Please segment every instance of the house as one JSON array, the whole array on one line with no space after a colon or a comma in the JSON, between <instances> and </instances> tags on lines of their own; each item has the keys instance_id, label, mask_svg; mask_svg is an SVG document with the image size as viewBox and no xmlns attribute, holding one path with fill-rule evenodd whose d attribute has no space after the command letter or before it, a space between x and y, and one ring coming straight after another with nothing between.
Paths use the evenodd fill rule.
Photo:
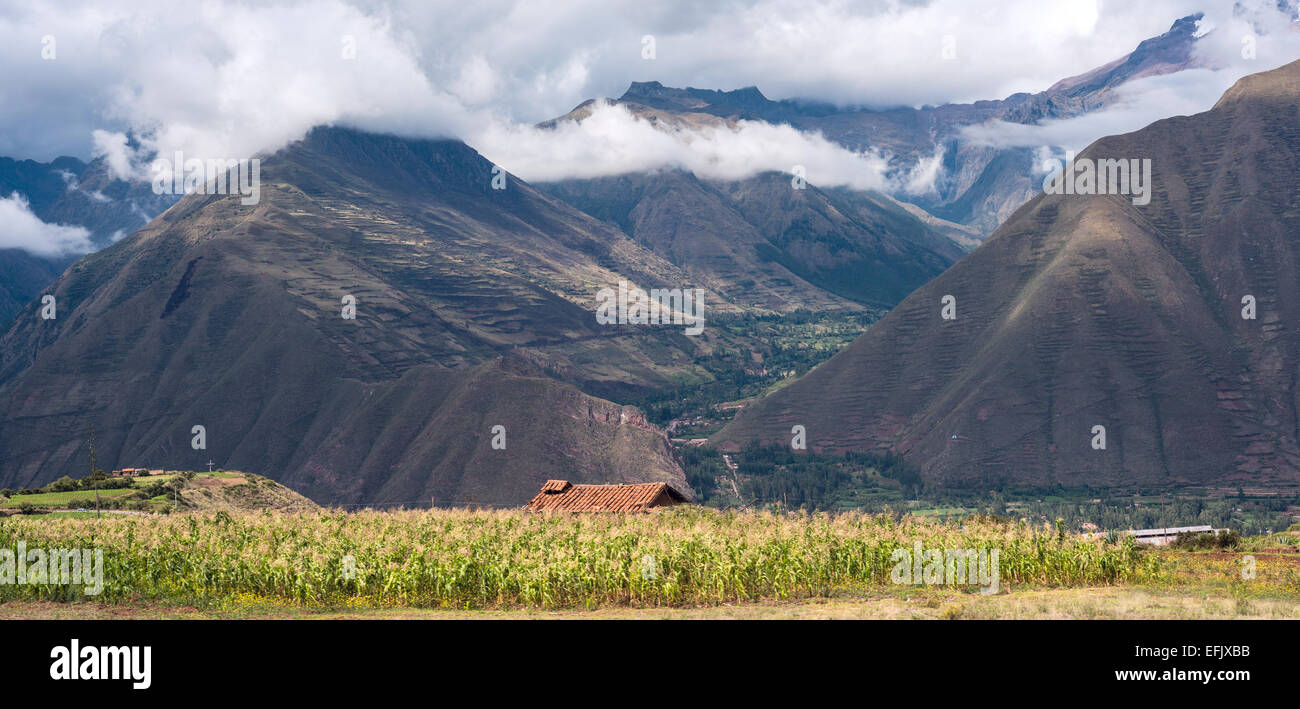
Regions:
<instances>
[{"instance_id":1,"label":"house","mask_svg":"<svg viewBox=\"0 0 1300 709\"><path fill-rule=\"evenodd\" d=\"M139 468L125 468L112 471L112 475L121 477L122 476L130 477L142 474L147 474L147 469Z\"/></svg>"},{"instance_id":2,"label":"house","mask_svg":"<svg viewBox=\"0 0 1300 709\"><path fill-rule=\"evenodd\" d=\"M670 506L689 502L688 498L666 482L656 482L625 484L573 484L566 480L548 480L527 507L531 510L561 510L577 512L614 512L627 513L644 512L651 508Z\"/></svg>"}]
</instances>

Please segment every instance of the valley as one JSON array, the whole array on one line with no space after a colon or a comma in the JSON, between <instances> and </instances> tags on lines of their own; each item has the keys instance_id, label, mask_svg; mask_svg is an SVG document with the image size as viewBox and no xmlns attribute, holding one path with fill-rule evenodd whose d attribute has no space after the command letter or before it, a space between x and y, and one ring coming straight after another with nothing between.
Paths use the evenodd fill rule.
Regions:
<instances>
[{"instance_id":1,"label":"valley","mask_svg":"<svg viewBox=\"0 0 1300 709\"><path fill-rule=\"evenodd\" d=\"M726 3L400 0L33 0L0 6L0 622L0 657L10 695L155 703L374 699L377 689L427 691L440 676L536 676L539 630L548 654L545 675L606 698L628 694L628 675L701 668L726 699L772 691L749 679L760 650L778 648L783 679L871 677L908 688L1043 686L1105 701L1151 693L1294 689L1294 652L1284 620L1300 621L1300 0L1127 3L1098 0L746 0ZM588 671L590 653L657 645L703 650L690 658ZM718 623L468 623L464 621L732 620ZM1019 621L1012 623L757 623L753 621ZM213 675L232 660L268 676Z\"/></svg>"}]
</instances>

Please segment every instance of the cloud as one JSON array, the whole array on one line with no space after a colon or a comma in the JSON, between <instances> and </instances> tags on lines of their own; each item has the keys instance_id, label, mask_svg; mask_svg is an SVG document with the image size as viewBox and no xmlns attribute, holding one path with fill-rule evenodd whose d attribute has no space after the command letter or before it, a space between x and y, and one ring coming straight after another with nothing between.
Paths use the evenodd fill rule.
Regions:
<instances>
[{"instance_id":1,"label":"cloud","mask_svg":"<svg viewBox=\"0 0 1300 709\"><path fill-rule=\"evenodd\" d=\"M1257 0L1238 2L1232 12L1207 12L1198 30L1203 34L1194 47L1197 58L1207 68L1186 70L1172 74L1135 79L1116 89L1117 98L1110 106L1074 118L1044 121L1031 125L999 121L966 127L962 132L965 139L975 144L999 147L1035 147L1050 146L1077 152L1101 137L1136 131L1158 120L1179 115L1191 115L1209 110L1232 84L1245 75L1269 69L1300 57L1300 31L1294 21L1295 11Z\"/></svg>"},{"instance_id":2,"label":"cloud","mask_svg":"<svg viewBox=\"0 0 1300 709\"><path fill-rule=\"evenodd\" d=\"M1103 109L1069 119L1045 120L1037 124L1024 124L1001 121L968 126L963 129L963 137L972 144L1000 147L1029 147L1052 146L1078 151L1101 137L1136 131L1158 120L1178 115L1190 115L1208 110L1237 78L1234 72L1222 70L1190 69L1178 73L1134 80L1120 87L1117 102Z\"/></svg>"},{"instance_id":3,"label":"cloud","mask_svg":"<svg viewBox=\"0 0 1300 709\"><path fill-rule=\"evenodd\" d=\"M773 97L805 97L841 103L890 106L1000 97L1017 90L1035 90L1113 59L1198 8L1191 0L1101 4L1096 0L1001 0L976 5L965 0L877 0L873 2L754 0L717 3L580 0L549 4L520 0L349 0L288 0L274 4L216 0L186 7L167 0L71 0L61 3L12 3L0 9L0 58L6 67L6 99L0 106L0 154L48 159L59 153L87 155L94 130L137 136L141 147L233 159L277 148L316 124L339 123L425 136L461 134L489 119L530 124L560 115L587 98L618 95L633 80L656 79L669 85L723 88L757 85ZM655 59L641 58L644 35L655 37ZM55 40L56 58L42 59L43 37ZM342 56L347 37L356 57ZM950 41L954 59L942 58Z\"/></svg>"},{"instance_id":4,"label":"cloud","mask_svg":"<svg viewBox=\"0 0 1300 709\"><path fill-rule=\"evenodd\" d=\"M181 151L188 157L238 159L271 152L324 123L418 137L461 137L521 175L593 174L644 166L680 166L713 176L761 167L782 170L804 163L814 184L878 184L874 154L840 151L819 136L748 124L734 131L698 131L654 137L624 116L610 115L570 132L538 135L528 125L563 114L586 98L618 96L633 79L724 89L758 84L768 96L876 106L916 105L1001 97L1017 91L1035 91L1115 59L1207 3L1202 0L1151 0L1140 4L1086 0L869 0L736 0L724 3L575 0L544 4L526 0L282 0L278 2L219 0L184 6L167 0L42 0L0 6L0 60L6 68L5 99L0 105L0 155L48 160L60 154L105 156L116 173L148 177L147 157ZM982 140L1013 143L1078 139L1157 118L1193 101L1165 104L1135 96L1132 106L1117 106L1088 123L1046 127L1032 137L993 127ZM1241 28L1272 22L1264 2L1246 12L1215 1L1206 46L1239 53ZM1252 70L1269 68L1297 55L1270 36L1261 36ZM926 191L937 177L937 161L910 166L905 188ZM654 59L642 58L644 36L654 37ZM627 144L633 136L667 154ZM1200 102L1211 84L1189 88ZM598 151L582 143L584 134L597 141ZM570 163L559 144L580 158Z\"/></svg>"},{"instance_id":5,"label":"cloud","mask_svg":"<svg viewBox=\"0 0 1300 709\"><path fill-rule=\"evenodd\" d=\"M44 223L31 211L28 201L20 194L16 192L0 200L0 248L18 248L39 256L52 257L91 252L94 248L89 239L90 233L86 228Z\"/></svg>"},{"instance_id":6,"label":"cloud","mask_svg":"<svg viewBox=\"0 0 1300 709\"><path fill-rule=\"evenodd\" d=\"M905 174L899 187L900 191L908 195L917 196L925 195L935 192L938 179L943 172L943 158L945 152L943 146L938 146L931 156L920 158Z\"/></svg>"},{"instance_id":7,"label":"cloud","mask_svg":"<svg viewBox=\"0 0 1300 709\"><path fill-rule=\"evenodd\" d=\"M797 166L803 167L807 181L819 186L849 186L860 189L886 189L887 160L876 152L853 152L814 133L801 132L789 126L739 120L735 126L717 125L695 127L658 125L634 116L626 107L602 102L582 122L564 121L549 129L498 122L468 138L485 156L527 181L551 181L569 178L589 178L666 169L684 169L706 179L737 180L765 171L791 172Z\"/></svg>"},{"instance_id":8,"label":"cloud","mask_svg":"<svg viewBox=\"0 0 1300 709\"><path fill-rule=\"evenodd\" d=\"M463 133L468 115L460 99L436 88L417 61L422 49L403 38L384 11L367 12L337 0L312 0L272 5L214 2L193 6L147 0L140 2L70 4L67 8L0 9L0 56L12 61L6 82L20 84L0 109L0 154L20 154L24 149L5 127L19 122L46 124L60 152L106 156L115 175L147 176L146 157L180 151L194 157L239 159L274 150L305 134L312 126L341 123L416 136L445 136ZM70 122L83 124L82 147L66 144L61 125ZM47 61L39 55L42 37L53 37L56 57ZM26 84L53 81L63 89L44 92ZM482 84L484 80L469 74L465 85Z\"/></svg>"},{"instance_id":9,"label":"cloud","mask_svg":"<svg viewBox=\"0 0 1300 709\"><path fill-rule=\"evenodd\" d=\"M133 164L137 158L136 151L128 145L128 137L123 133L106 131L97 129L92 132L93 145L91 153L94 158L103 157L109 169L110 175L115 178L130 179L135 171Z\"/></svg>"}]
</instances>

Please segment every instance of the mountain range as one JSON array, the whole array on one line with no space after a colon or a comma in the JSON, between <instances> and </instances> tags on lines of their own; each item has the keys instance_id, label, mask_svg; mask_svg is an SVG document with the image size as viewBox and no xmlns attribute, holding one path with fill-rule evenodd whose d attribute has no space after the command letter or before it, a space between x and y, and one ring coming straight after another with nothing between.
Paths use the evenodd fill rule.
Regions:
<instances>
[{"instance_id":1,"label":"mountain range","mask_svg":"<svg viewBox=\"0 0 1300 709\"><path fill-rule=\"evenodd\" d=\"M101 248L145 225L152 218L176 202L172 195L154 195L149 184L113 178L104 158L97 158L88 163L71 157L61 157L48 163L0 157L0 200L17 194L36 217L45 223L81 227L87 231L87 242L94 248ZM81 254L75 253L52 255L36 254L21 248L0 248L0 323L7 324L14 315Z\"/></svg>"},{"instance_id":2,"label":"mountain range","mask_svg":"<svg viewBox=\"0 0 1300 709\"><path fill-rule=\"evenodd\" d=\"M805 425L810 449L822 451L889 450L915 461L935 484L988 487L1003 484L1042 486L1296 484L1300 479L1299 335L1293 326L1300 314L1300 66L1299 62L1240 80L1208 113L1162 120L1134 133L1100 139L1079 155L1078 160L1150 160L1153 186L1149 204L1123 194L1040 194L1023 206L979 248L907 298L859 339L802 378L749 406L713 440L732 449L753 441L788 442L793 425Z\"/></svg>"},{"instance_id":3,"label":"mountain range","mask_svg":"<svg viewBox=\"0 0 1300 709\"><path fill-rule=\"evenodd\" d=\"M100 460L196 469L214 458L224 467L265 473L318 500L333 502L454 503L510 504L530 497L549 476L585 481L666 480L689 492L667 438L636 410L594 397L542 371L563 369L575 351L600 363L583 369L583 381L641 379L690 356L640 343L635 326L598 328L592 313L593 288L625 280L642 286L687 285L681 271L593 219L509 177L493 190L493 166L462 142L409 140L323 127L263 161L261 201L246 207L238 195L189 195L142 230L75 263L49 289L59 303L55 320L41 319L39 302L28 304L0 340L0 444L6 455L0 486L24 486L85 470L90 435ZM355 319L344 318L346 295L354 298ZM195 426L203 426L204 448L194 448Z\"/></svg>"},{"instance_id":4,"label":"mountain range","mask_svg":"<svg viewBox=\"0 0 1300 709\"><path fill-rule=\"evenodd\" d=\"M932 190L912 196L808 184L795 190L788 174L764 173L740 180L710 180L679 170L528 185L456 140L418 140L325 126L263 159L261 202L245 206L238 195L154 196L147 185L110 179L104 160L0 161L0 190L20 193L43 222L84 226L98 250L78 260L0 251L0 319L12 319L0 338L0 487L27 487L86 472L88 440L111 465L199 469L209 463L269 476L324 504L522 504L550 477L580 482L666 481L691 494L673 444L631 401L706 384L718 377L704 359L759 350L755 318L812 319L891 312L833 358L747 406L712 442L731 451L753 442L788 443L791 427L804 424L812 450L900 452L939 485L1295 482L1300 463L1295 377L1300 345L1286 329L1300 284L1294 274L1297 65L1243 80L1211 111L1097 141L1078 157L1151 159L1153 200L1139 206L1125 196L1043 195L1027 151L968 142L964 128L992 121L1031 123L1104 109L1127 81L1196 67L1194 16L1114 62L1039 92L972 104L880 110L767 99L755 88L718 92L635 82L617 102L639 117L670 125L760 120L818 132L849 149L883 148L901 172L934 155L943 162ZM699 289L710 325L696 338L679 327L599 323L594 315L599 292L620 288ZM543 126L584 119L594 104L586 103ZM1257 303L1258 319L1233 318L1247 294ZM58 317L45 320L38 294L55 296ZM944 296L953 296L955 319L942 318ZM1106 447L1093 448L1095 426L1106 428Z\"/></svg>"},{"instance_id":5,"label":"mountain range","mask_svg":"<svg viewBox=\"0 0 1300 709\"><path fill-rule=\"evenodd\" d=\"M977 239L987 235L1037 192L1039 181L1032 148L989 146L965 135L969 127L996 121L1027 125L1075 117L1111 106L1119 99L1121 87L1134 80L1203 67L1205 63L1194 51L1201 14L1177 19L1168 32L1145 41L1127 55L1078 76L1065 78L1040 93L1017 93L1002 99L936 106L879 108L838 106L794 99L772 101L755 86L730 91L667 87L656 81L634 82L624 94L611 102L650 122L689 126L729 124L744 120L789 125L803 131L816 132L852 151L876 150L890 157L894 175L899 178L916 168L919 161L938 156L941 167L933 184L909 194L905 190L896 195ZM590 100L544 126L567 120L581 120L592 112L596 101ZM596 187L570 186L562 191L581 195L600 190L601 177Z\"/></svg>"},{"instance_id":6,"label":"mountain range","mask_svg":"<svg viewBox=\"0 0 1300 709\"><path fill-rule=\"evenodd\" d=\"M668 88L657 82L634 82L616 102L644 119L691 124L753 120L781 123L820 133L851 150L882 149L892 156L896 172L914 169L918 160L941 155L942 168L931 190L894 196L817 187L802 203L789 193L780 195L792 214L775 216L754 203L782 181L772 174L726 184L712 184L680 171L550 183L538 187L619 228L747 309L856 309L863 305L891 306L952 263L1034 193L1031 150L973 145L961 133L965 127L996 120L1024 123L1075 116L1110 105L1124 82L1199 66L1193 52L1198 15L1178 20L1168 33L1141 43L1134 52L1085 74L1061 81L1039 94L1016 94L1001 100L918 108L845 108L798 100L770 101L755 87L731 91ZM103 156L87 163L69 156L48 163L0 158L0 196L21 195L42 222L87 228L95 250L137 229L177 201L173 195L154 195L147 183L114 179ZM12 247L0 250L0 323L6 323L80 254L40 255ZM595 102L589 101L554 122L583 119ZM718 232L741 235L735 243L710 236ZM858 277L857 267L867 269L868 278Z\"/></svg>"},{"instance_id":7,"label":"mountain range","mask_svg":"<svg viewBox=\"0 0 1300 709\"><path fill-rule=\"evenodd\" d=\"M891 307L920 285L942 272L966 252L958 242L882 194L839 189L824 190L812 185L792 190L790 175L766 173L740 181L705 181L686 171L674 171L542 184L541 190L617 227L636 241L740 306L784 313L800 308L822 312L855 309L861 305Z\"/></svg>"}]
</instances>

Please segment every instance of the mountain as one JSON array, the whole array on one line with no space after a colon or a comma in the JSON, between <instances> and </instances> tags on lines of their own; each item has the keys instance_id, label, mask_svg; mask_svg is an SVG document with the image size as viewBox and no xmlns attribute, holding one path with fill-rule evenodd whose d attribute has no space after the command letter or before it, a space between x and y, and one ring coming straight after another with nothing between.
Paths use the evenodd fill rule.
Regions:
<instances>
[{"instance_id":1,"label":"mountain","mask_svg":"<svg viewBox=\"0 0 1300 709\"><path fill-rule=\"evenodd\" d=\"M637 411L582 392L606 382L647 386L691 366L692 338L656 327L598 325L594 316L596 290L626 281L639 287L693 287L682 272L620 233L502 173L462 142L399 139L338 128L322 128L262 161L261 201L245 206L240 195L189 195L138 232L75 263L49 289L59 302L57 319L41 320L38 303L27 304L0 342L0 486L25 487L85 471L91 433L100 465L194 469L214 464L269 476L321 502L523 504L548 477L587 481L665 480L688 490L667 438ZM206 449L192 449L193 426L204 426ZM356 319L343 318L344 296L355 297ZM496 426L504 426L504 450L495 449ZM707 305L721 301L706 290Z\"/></svg>"},{"instance_id":2,"label":"mountain","mask_svg":"<svg viewBox=\"0 0 1300 709\"><path fill-rule=\"evenodd\" d=\"M852 310L863 304L890 308L914 289L943 271L966 252L949 236L881 194L848 190L823 190L812 185L793 190L790 175L768 173L738 181L704 181L686 171L668 170L654 173L545 183L539 188L600 219L616 225L635 240L731 301L783 313L800 308L817 311Z\"/></svg>"},{"instance_id":3,"label":"mountain","mask_svg":"<svg viewBox=\"0 0 1300 709\"><path fill-rule=\"evenodd\" d=\"M1208 113L1162 120L1131 134L1103 138L1078 157L1151 159L1153 187L1148 205L1124 195L1041 194L1022 207L978 249L908 298L852 344L802 378L748 407L714 438L729 449L752 440L788 442L792 425L804 425L813 451L892 450L919 464L927 480L942 485L1059 485L1294 484L1300 481L1300 386L1300 331L1291 325L1300 319L1300 62L1240 80ZM955 296L955 320L941 318L941 300ZM1105 449L1094 448L1094 425L1105 427ZM1245 297L1254 297L1257 319L1244 319Z\"/></svg>"},{"instance_id":4,"label":"mountain","mask_svg":"<svg viewBox=\"0 0 1300 709\"><path fill-rule=\"evenodd\" d=\"M1194 51L1200 14L1178 19L1164 35L1144 41L1129 54L1079 76L1065 79L1037 94L1018 93L1004 99L935 106L878 108L837 106L801 100L769 100L754 86L731 91L667 87L657 81L635 82L614 103L649 121L691 126L724 124L742 120L787 124L804 131L815 131L853 151L876 149L889 156L896 177L903 178L923 160L940 159L942 169L931 187L893 195L923 208L936 218L973 228L981 237L990 233L1038 189L1033 149L992 147L968 140L964 133L967 127L997 121L1028 124L1077 116L1109 106L1117 99L1116 89L1129 81L1203 66ZM556 121L581 119L591 112L595 101L587 101Z\"/></svg>"},{"instance_id":5,"label":"mountain","mask_svg":"<svg viewBox=\"0 0 1300 709\"><path fill-rule=\"evenodd\" d=\"M0 249L0 326L7 325L22 307L37 297L47 285L55 280L59 274L73 259L72 257L56 258L48 258L32 254L22 249Z\"/></svg>"},{"instance_id":6,"label":"mountain","mask_svg":"<svg viewBox=\"0 0 1300 709\"><path fill-rule=\"evenodd\" d=\"M157 215L176 201L171 195L154 195L148 183L129 182L111 177L103 157L87 163L72 157L60 157L48 163L0 157L0 200L16 194L24 199L34 215L46 223L76 226L88 229L91 247L101 248L145 225L153 215ZM53 256L38 255L18 248L0 249L0 326L7 325L18 311L35 297L77 258L76 254Z\"/></svg>"},{"instance_id":7,"label":"mountain","mask_svg":"<svg viewBox=\"0 0 1300 709\"><path fill-rule=\"evenodd\" d=\"M1093 70L1065 79L1017 104L1003 116L1004 120L1021 123L1036 122L1045 118L1059 118L1076 116L1113 104L1118 97L1116 90L1127 82L1197 68L1210 68L1208 64L1193 52L1198 34L1198 23L1204 15L1197 14L1177 20L1168 32L1141 42L1133 52Z\"/></svg>"}]
</instances>

